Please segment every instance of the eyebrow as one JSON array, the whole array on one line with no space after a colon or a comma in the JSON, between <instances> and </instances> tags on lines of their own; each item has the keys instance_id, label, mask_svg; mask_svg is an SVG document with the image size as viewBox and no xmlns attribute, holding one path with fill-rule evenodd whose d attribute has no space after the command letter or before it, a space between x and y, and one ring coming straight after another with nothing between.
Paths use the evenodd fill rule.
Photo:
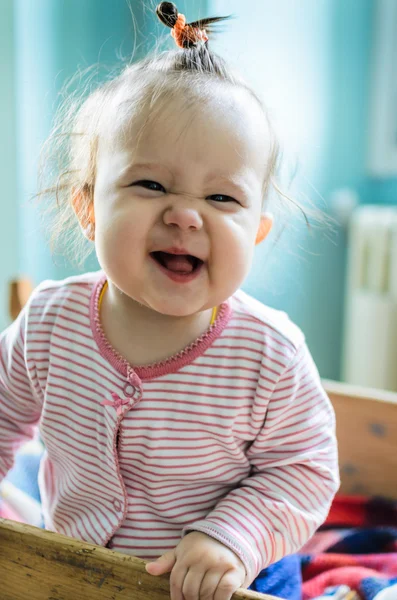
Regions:
<instances>
[{"instance_id":1,"label":"eyebrow","mask_svg":"<svg viewBox=\"0 0 397 600\"><path fill-rule=\"evenodd\" d=\"M208 176L208 181L212 181L216 180L218 182L224 183L231 186L238 191L244 194L248 194L253 192L252 187L246 177L241 176L237 177L222 175L216 172L211 172Z\"/></svg>"},{"instance_id":2,"label":"eyebrow","mask_svg":"<svg viewBox=\"0 0 397 600\"><path fill-rule=\"evenodd\" d=\"M163 165L155 163L133 163L128 165L122 170L121 175L123 177L129 174L132 170L137 169L144 169L152 171L162 169L160 170L164 170L169 171L169 169Z\"/></svg>"}]
</instances>

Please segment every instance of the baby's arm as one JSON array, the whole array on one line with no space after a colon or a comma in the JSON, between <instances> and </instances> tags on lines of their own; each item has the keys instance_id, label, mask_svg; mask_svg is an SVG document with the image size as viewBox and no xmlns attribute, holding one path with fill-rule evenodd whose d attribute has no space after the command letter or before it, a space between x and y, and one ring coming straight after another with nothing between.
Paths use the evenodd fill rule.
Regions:
<instances>
[{"instance_id":1,"label":"baby's arm","mask_svg":"<svg viewBox=\"0 0 397 600\"><path fill-rule=\"evenodd\" d=\"M34 436L35 429L40 417L41 407L33 387L26 363L25 342L25 323L26 313L24 309L17 318L5 331L0 334L0 481L3 479L13 464L15 454L20 445Z\"/></svg>"},{"instance_id":2,"label":"baby's arm","mask_svg":"<svg viewBox=\"0 0 397 600\"><path fill-rule=\"evenodd\" d=\"M318 374L305 343L298 350L279 378L271 396L266 414L254 411L252 419L264 418L264 425L247 452L252 468L251 475L242 481L239 486L227 495L206 518L188 526L185 531L200 531L218 540L231 549L239 556L246 568L249 582L253 580L263 568L285 556L298 550L313 534L326 517L333 497L339 486L334 416L333 410L320 382ZM257 394L265 395L269 384L266 380L264 367L263 380L259 382Z\"/></svg>"}]
</instances>

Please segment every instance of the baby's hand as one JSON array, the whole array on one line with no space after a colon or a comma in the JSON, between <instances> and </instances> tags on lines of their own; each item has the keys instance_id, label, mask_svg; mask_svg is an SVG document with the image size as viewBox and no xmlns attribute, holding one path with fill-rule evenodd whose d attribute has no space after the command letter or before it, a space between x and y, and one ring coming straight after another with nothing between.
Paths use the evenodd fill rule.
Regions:
<instances>
[{"instance_id":1,"label":"baby's hand","mask_svg":"<svg viewBox=\"0 0 397 600\"><path fill-rule=\"evenodd\" d=\"M244 585L246 576L245 567L235 553L223 544L201 532L191 532L183 538L173 550L167 552L154 562L147 563L146 570L153 575L159 575L170 572L171 600L229 600L235 591Z\"/></svg>"}]
</instances>

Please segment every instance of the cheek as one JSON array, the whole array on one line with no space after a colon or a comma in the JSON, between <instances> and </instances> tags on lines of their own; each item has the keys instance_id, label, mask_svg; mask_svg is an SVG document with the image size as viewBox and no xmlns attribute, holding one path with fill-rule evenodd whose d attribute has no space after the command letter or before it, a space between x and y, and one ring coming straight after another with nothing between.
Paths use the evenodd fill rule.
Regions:
<instances>
[{"instance_id":1,"label":"cheek","mask_svg":"<svg viewBox=\"0 0 397 600\"><path fill-rule=\"evenodd\" d=\"M253 256L254 248L254 242L256 234L256 228L252 218L247 217L228 221L223 227L219 227L214 236L214 254L218 268L223 270L223 276L240 280L246 276L250 268Z\"/></svg>"},{"instance_id":2,"label":"cheek","mask_svg":"<svg viewBox=\"0 0 397 600\"><path fill-rule=\"evenodd\" d=\"M133 258L138 256L145 250L148 225L145 223L145 219L142 212L138 215L130 206L127 211L126 207L116 208L112 209L111 202L105 210L98 212L96 227L96 243L98 258L103 266L108 265L110 263L114 265L127 262L132 268L133 264Z\"/></svg>"}]
</instances>

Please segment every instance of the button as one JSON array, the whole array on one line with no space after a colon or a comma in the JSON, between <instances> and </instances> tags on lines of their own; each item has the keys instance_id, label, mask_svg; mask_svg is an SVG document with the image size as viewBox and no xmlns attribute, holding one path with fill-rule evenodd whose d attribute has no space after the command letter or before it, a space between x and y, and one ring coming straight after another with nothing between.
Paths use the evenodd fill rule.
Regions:
<instances>
[{"instance_id":1,"label":"button","mask_svg":"<svg viewBox=\"0 0 397 600\"><path fill-rule=\"evenodd\" d=\"M115 498L113 501L113 505L116 511L121 511L122 505L121 501L119 499Z\"/></svg>"},{"instance_id":2,"label":"button","mask_svg":"<svg viewBox=\"0 0 397 600\"><path fill-rule=\"evenodd\" d=\"M135 391L136 393L136 388L131 384L127 382L125 385L123 390L125 397L130 398L134 397Z\"/></svg>"}]
</instances>

